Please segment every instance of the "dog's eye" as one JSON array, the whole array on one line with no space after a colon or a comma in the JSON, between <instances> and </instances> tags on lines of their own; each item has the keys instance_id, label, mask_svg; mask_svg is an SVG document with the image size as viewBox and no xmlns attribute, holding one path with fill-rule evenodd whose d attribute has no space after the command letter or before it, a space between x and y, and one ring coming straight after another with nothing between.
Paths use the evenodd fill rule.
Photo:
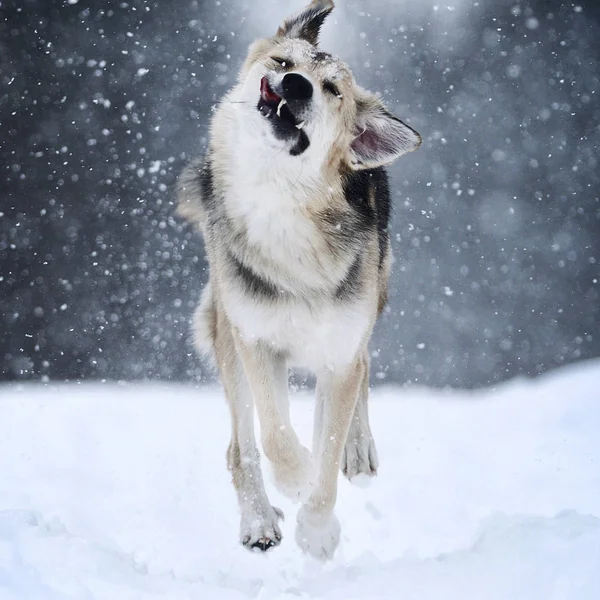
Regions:
<instances>
[{"instance_id":1,"label":"dog's eye","mask_svg":"<svg viewBox=\"0 0 600 600\"><path fill-rule=\"evenodd\" d=\"M294 64L289 60L284 58L276 57L271 57L272 60L278 64L283 67L291 68Z\"/></svg>"},{"instance_id":2,"label":"dog's eye","mask_svg":"<svg viewBox=\"0 0 600 600\"><path fill-rule=\"evenodd\" d=\"M331 82L327 80L323 82L323 89L330 94L338 98L342 98L342 96L339 91L337 87Z\"/></svg>"}]
</instances>

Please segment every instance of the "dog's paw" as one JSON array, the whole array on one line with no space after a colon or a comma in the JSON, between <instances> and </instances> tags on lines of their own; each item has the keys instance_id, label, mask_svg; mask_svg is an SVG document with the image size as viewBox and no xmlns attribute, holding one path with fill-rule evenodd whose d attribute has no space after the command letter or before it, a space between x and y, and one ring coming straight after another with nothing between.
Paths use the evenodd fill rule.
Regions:
<instances>
[{"instance_id":1,"label":"dog's paw","mask_svg":"<svg viewBox=\"0 0 600 600\"><path fill-rule=\"evenodd\" d=\"M364 475L370 477L376 476L379 463L374 440L371 435L361 435L363 436L348 439L345 445L340 466L343 475L351 481L359 475ZM357 479L362 481L366 480L366 477L362 477Z\"/></svg>"},{"instance_id":2,"label":"dog's paw","mask_svg":"<svg viewBox=\"0 0 600 600\"><path fill-rule=\"evenodd\" d=\"M278 521L284 519L283 511L275 507L269 507L264 514L256 513L252 513L242 516L240 532L240 539L243 546L252 551L258 551L265 552L271 548L277 546L281 543L282 536Z\"/></svg>"},{"instance_id":3,"label":"dog's paw","mask_svg":"<svg viewBox=\"0 0 600 600\"><path fill-rule=\"evenodd\" d=\"M307 506L302 506L298 513L295 538L298 545L304 552L309 554L319 560L324 561L332 559L335 552L339 544L341 527L338 520L334 514L325 517L308 508Z\"/></svg>"},{"instance_id":4,"label":"dog's paw","mask_svg":"<svg viewBox=\"0 0 600 600\"><path fill-rule=\"evenodd\" d=\"M310 450L299 444L294 452L289 454L287 460L280 459L276 461L272 461L273 474L276 487L283 494L295 502L302 502L308 500L316 481L317 471Z\"/></svg>"}]
</instances>

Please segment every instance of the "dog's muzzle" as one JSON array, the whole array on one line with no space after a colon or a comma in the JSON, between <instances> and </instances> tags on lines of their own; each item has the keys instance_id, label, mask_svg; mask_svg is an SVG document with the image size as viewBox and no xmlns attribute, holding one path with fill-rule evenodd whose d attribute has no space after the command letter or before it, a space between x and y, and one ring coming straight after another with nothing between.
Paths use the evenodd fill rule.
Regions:
<instances>
[{"instance_id":1,"label":"dog's muzzle","mask_svg":"<svg viewBox=\"0 0 600 600\"><path fill-rule=\"evenodd\" d=\"M308 137L303 129L305 122L301 115L305 113L313 94L313 87L309 80L297 73L288 73L283 78L276 89L271 84L267 76L262 77L260 85L260 97L257 108L261 114L271 122L275 136L280 139L296 141L290 151L291 155L296 156L304 152L310 146Z\"/></svg>"},{"instance_id":2,"label":"dog's muzzle","mask_svg":"<svg viewBox=\"0 0 600 600\"><path fill-rule=\"evenodd\" d=\"M310 87L308 88L294 77L289 80L291 74L287 74L282 81L280 85L281 89L276 91L271 85L266 76L261 79L260 98L258 105L258 109L265 117L273 120L274 125L281 126L290 129L293 134L294 129L301 130L305 122L298 120L290 108L290 103L295 108L302 108L297 106L298 101L304 103L312 97L312 85L304 78L298 75L296 76L304 80ZM303 96L303 100L299 100L299 96Z\"/></svg>"},{"instance_id":3,"label":"dog's muzzle","mask_svg":"<svg viewBox=\"0 0 600 600\"><path fill-rule=\"evenodd\" d=\"M306 113L313 94L313 88L311 82L305 77L297 73L287 73L276 88L269 82L269 78L265 75L260 81L260 97L257 107L261 114L271 122L274 136L280 140L293 141L293 145L290 149L290 154L295 157L303 153L309 146L310 142L304 130L305 121L302 115Z\"/></svg>"}]
</instances>

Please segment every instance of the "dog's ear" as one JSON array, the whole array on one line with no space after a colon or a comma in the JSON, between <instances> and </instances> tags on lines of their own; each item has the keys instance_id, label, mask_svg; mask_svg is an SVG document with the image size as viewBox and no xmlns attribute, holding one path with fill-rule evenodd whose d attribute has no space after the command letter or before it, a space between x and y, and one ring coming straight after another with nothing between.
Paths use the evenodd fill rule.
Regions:
<instances>
[{"instance_id":1,"label":"dog's ear","mask_svg":"<svg viewBox=\"0 0 600 600\"><path fill-rule=\"evenodd\" d=\"M296 14L286 19L277 31L277 37L301 38L314 45L318 45L318 39L321 27L325 19L334 8L334 4L333 0L314 0L308 6Z\"/></svg>"},{"instance_id":2,"label":"dog's ear","mask_svg":"<svg viewBox=\"0 0 600 600\"><path fill-rule=\"evenodd\" d=\"M420 146L422 141L421 137L417 132L387 111L379 99L373 94L360 90L357 100L357 109L354 138L351 144L351 159L352 167L357 170L373 168L391 163L398 157L415 150Z\"/></svg>"}]
</instances>

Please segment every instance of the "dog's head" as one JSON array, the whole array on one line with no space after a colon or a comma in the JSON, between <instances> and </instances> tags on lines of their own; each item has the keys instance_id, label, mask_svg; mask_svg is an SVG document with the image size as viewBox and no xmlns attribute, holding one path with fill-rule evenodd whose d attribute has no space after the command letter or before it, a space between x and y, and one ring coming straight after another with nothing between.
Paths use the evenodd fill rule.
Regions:
<instances>
[{"instance_id":1,"label":"dog's head","mask_svg":"<svg viewBox=\"0 0 600 600\"><path fill-rule=\"evenodd\" d=\"M332 0L314 0L311 4L295 15L286 19L272 38L258 40L251 46L238 83L226 99L242 117L240 121L256 141L278 153L285 152L293 157L311 157L313 161L339 166L341 162L353 169L363 169L388 164L400 156L418 148L421 142L419 134L387 111L378 97L357 85L348 67L337 58L319 50L317 46L320 29L325 19L335 6Z\"/></svg>"}]
</instances>

